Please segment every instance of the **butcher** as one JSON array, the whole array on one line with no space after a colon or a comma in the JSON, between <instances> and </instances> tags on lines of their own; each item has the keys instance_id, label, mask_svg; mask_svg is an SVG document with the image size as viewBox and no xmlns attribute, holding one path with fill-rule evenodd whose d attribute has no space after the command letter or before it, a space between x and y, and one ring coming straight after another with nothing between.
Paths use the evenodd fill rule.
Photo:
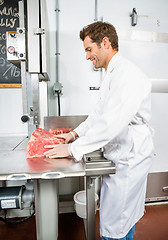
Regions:
<instances>
[{"instance_id":1,"label":"butcher","mask_svg":"<svg viewBox=\"0 0 168 240\"><path fill-rule=\"evenodd\" d=\"M105 73L104 78L101 83L98 100L93 111L89 114L88 118L75 129L69 133L61 135L60 136L65 139L66 144L53 145L45 146L46 150L45 155L50 158L56 158L72 156L78 161L82 160L83 155L94 151L103 148L104 157L114 162L116 167L116 174L104 176L100 196L100 233L103 240L119 239L122 240L132 240L134 235L135 225L144 214L146 186L147 176L151 166L154 153L153 140L153 131L149 125L149 121L151 117L151 83L145 74L134 64L120 55L118 44L118 37L114 26L105 22L98 21L84 27L80 32L80 38L83 42L84 47L86 54L86 59L91 61L96 69L101 68L105 68Z\"/></svg>"}]
</instances>

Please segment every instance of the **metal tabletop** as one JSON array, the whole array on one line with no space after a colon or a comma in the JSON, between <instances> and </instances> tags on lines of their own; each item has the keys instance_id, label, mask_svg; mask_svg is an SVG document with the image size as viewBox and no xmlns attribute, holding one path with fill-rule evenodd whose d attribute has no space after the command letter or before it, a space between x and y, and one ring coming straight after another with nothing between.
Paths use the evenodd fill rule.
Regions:
<instances>
[{"instance_id":1,"label":"metal tabletop","mask_svg":"<svg viewBox=\"0 0 168 240\"><path fill-rule=\"evenodd\" d=\"M26 147L29 139L25 136L15 136L13 137L0 137L0 180L15 180L38 179L55 179L67 177L86 176L96 176L115 173L115 165L111 161L105 160L101 151L97 151L92 153L87 154L81 162L77 162L72 158L52 159L42 158L38 158L26 159Z\"/></svg>"},{"instance_id":2,"label":"metal tabletop","mask_svg":"<svg viewBox=\"0 0 168 240\"><path fill-rule=\"evenodd\" d=\"M7 180L21 180L34 179L35 204L36 212L36 224L37 240L43 240L48 239L53 240L57 239L58 233L58 183L57 179L68 177L73 177L86 176L86 191L87 203L86 207L87 211L87 230L86 239L91 240L95 239L95 203L94 199L95 193L95 178L104 175L115 173L115 164L103 158L103 154L100 150L93 153L88 154L83 157L82 161L77 162L72 158L55 159L39 158L26 159L26 147L29 139L25 136L19 136L17 137L0 137L0 180L4 181ZM45 129L61 127L71 127L73 128L86 118L86 116L74 117L45 117ZM48 205L45 205L47 201Z\"/></svg>"},{"instance_id":3,"label":"metal tabletop","mask_svg":"<svg viewBox=\"0 0 168 240\"><path fill-rule=\"evenodd\" d=\"M85 169L83 161L79 162L75 162L74 158L66 158L54 160L45 158L38 158L26 159L26 150L25 146L27 145L28 139L24 137L23 139L20 137L8 137L2 138L1 136L0 141L0 147L1 145L0 152L0 180L15 180L38 179L56 179L66 177L85 176Z\"/></svg>"}]
</instances>

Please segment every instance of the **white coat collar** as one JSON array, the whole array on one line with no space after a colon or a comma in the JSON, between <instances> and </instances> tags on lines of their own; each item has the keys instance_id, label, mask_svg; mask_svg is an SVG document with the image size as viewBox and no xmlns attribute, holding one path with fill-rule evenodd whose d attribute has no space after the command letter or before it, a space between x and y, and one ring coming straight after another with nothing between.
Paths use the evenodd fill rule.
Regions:
<instances>
[{"instance_id":1,"label":"white coat collar","mask_svg":"<svg viewBox=\"0 0 168 240\"><path fill-rule=\"evenodd\" d=\"M109 63L107 68L106 72L110 72L114 69L115 65L115 64L118 60L120 57L119 52L117 52L112 58Z\"/></svg>"}]
</instances>

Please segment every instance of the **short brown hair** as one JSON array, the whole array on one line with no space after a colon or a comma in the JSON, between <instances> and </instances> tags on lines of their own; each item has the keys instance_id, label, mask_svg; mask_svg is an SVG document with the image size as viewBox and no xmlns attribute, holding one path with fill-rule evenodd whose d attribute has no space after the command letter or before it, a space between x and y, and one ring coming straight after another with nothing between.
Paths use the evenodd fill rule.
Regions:
<instances>
[{"instance_id":1,"label":"short brown hair","mask_svg":"<svg viewBox=\"0 0 168 240\"><path fill-rule=\"evenodd\" d=\"M90 37L92 41L96 43L100 46L101 43L104 37L108 37L108 38L111 43L112 48L118 51L118 38L117 33L115 27L111 24L104 22L98 21L84 27L80 32L80 38L83 42L86 36L88 36Z\"/></svg>"}]
</instances>

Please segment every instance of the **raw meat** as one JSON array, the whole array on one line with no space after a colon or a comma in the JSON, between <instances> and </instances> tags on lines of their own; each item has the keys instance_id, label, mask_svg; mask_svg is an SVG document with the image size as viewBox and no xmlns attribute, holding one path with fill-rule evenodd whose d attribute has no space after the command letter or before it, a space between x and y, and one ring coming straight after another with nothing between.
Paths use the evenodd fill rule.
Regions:
<instances>
[{"instance_id":1,"label":"raw meat","mask_svg":"<svg viewBox=\"0 0 168 240\"><path fill-rule=\"evenodd\" d=\"M44 157L44 152L48 150L43 147L46 145L63 144L65 143L65 140L57 137L51 133L41 128L35 129L27 145L27 152L26 156L27 158ZM54 134L56 134L57 129L56 128Z\"/></svg>"},{"instance_id":2,"label":"raw meat","mask_svg":"<svg viewBox=\"0 0 168 240\"><path fill-rule=\"evenodd\" d=\"M58 128L56 129L49 129L49 133L56 135L70 132L71 131L73 130L70 128Z\"/></svg>"}]
</instances>

